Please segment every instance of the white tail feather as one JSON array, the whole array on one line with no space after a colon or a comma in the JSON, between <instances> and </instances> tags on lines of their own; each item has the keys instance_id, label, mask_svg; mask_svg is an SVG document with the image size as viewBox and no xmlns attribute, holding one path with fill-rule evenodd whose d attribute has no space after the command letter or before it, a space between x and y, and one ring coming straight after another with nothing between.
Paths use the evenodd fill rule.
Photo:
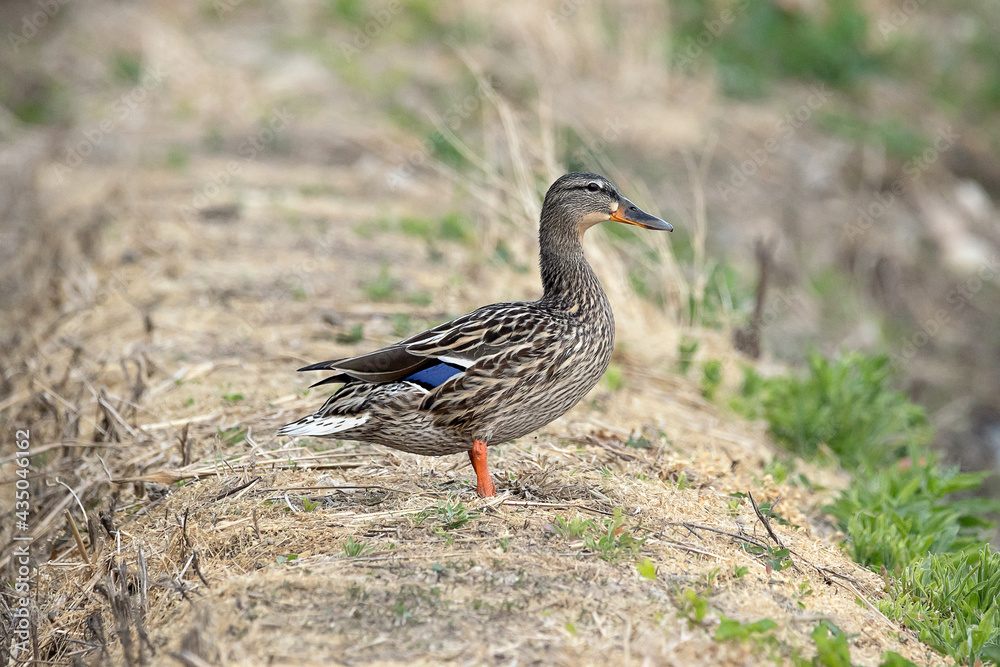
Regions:
<instances>
[{"instance_id":1,"label":"white tail feather","mask_svg":"<svg viewBox=\"0 0 1000 667\"><path fill-rule=\"evenodd\" d=\"M278 436L287 435L327 436L362 425L370 418L370 412L357 416L341 416L333 415L319 418L315 415L310 415L296 422L281 427L277 432Z\"/></svg>"}]
</instances>

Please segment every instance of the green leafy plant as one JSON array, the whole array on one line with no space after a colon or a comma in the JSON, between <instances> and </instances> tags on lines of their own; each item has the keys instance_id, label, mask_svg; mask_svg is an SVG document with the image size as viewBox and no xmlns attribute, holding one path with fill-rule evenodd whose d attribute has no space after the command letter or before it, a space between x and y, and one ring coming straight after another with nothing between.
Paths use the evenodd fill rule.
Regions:
<instances>
[{"instance_id":1,"label":"green leafy plant","mask_svg":"<svg viewBox=\"0 0 1000 667\"><path fill-rule=\"evenodd\" d=\"M141 55L128 51L118 50L113 54L112 65L112 70L116 78L122 82L133 86L139 83L142 77L143 69L143 65Z\"/></svg>"},{"instance_id":2,"label":"green leafy plant","mask_svg":"<svg viewBox=\"0 0 1000 667\"><path fill-rule=\"evenodd\" d=\"M758 504L758 508L762 514L770 520L772 520L779 524L787 526L791 525L786 519L773 509L773 503L769 501L763 501Z\"/></svg>"},{"instance_id":3,"label":"green leafy plant","mask_svg":"<svg viewBox=\"0 0 1000 667\"><path fill-rule=\"evenodd\" d=\"M602 559L610 562L615 561L627 556L635 556L646 538L636 538L626 525L621 508L615 508L613 518L603 520L603 528L599 529L595 527L591 534L585 536L584 542L587 549L600 555Z\"/></svg>"},{"instance_id":4,"label":"green leafy plant","mask_svg":"<svg viewBox=\"0 0 1000 667\"><path fill-rule=\"evenodd\" d=\"M775 484L782 484L787 478L789 470L788 465L776 458L774 458L765 465L764 472L765 475L770 475Z\"/></svg>"},{"instance_id":5,"label":"green leafy plant","mask_svg":"<svg viewBox=\"0 0 1000 667\"><path fill-rule=\"evenodd\" d=\"M357 557L365 555L374 551L374 547L370 547L363 541L356 541L352 535L342 542L343 550L343 554L348 557Z\"/></svg>"},{"instance_id":6,"label":"green leafy plant","mask_svg":"<svg viewBox=\"0 0 1000 667\"><path fill-rule=\"evenodd\" d=\"M378 277L362 286L365 294L370 300L378 302L385 302L394 300L401 287L399 281L392 277L390 273L388 264L383 263L381 267Z\"/></svg>"},{"instance_id":7,"label":"green leafy plant","mask_svg":"<svg viewBox=\"0 0 1000 667\"><path fill-rule=\"evenodd\" d=\"M892 651L888 651L883 654L883 660L879 667L917 667L917 665L911 661Z\"/></svg>"},{"instance_id":8,"label":"green leafy plant","mask_svg":"<svg viewBox=\"0 0 1000 667\"><path fill-rule=\"evenodd\" d=\"M867 115L858 115L854 113L841 113L823 110L817 117L817 123L820 128L830 133L844 137L854 142L871 145L882 148L902 161L913 159L922 153L931 143L925 135L913 128L911 122L904 118L891 118L874 121Z\"/></svg>"},{"instance_id":9,"label":"green leafy plant","mask_svg":"<svg viewBox=\"0 0 1000 667\"><path fill-rule=\"evenodd\" d=\"M985 514L998 509L998 502L972 498L955 498L954 495L978 488L987 473L962 474L955 468L939 468L933 455L928 453L920 460L907 459L879 473L857 478L825 511L837 520L838 527L850 537L848 550L853 560L874 569L883 566L892 573L927 555L974 549L983 543L985 530L993 525Z\"/></svg>"},{"instance_id":10,"label":"green leafy plant","mask_svg":"<svg viewBox=\"0 0 1000 667\"><path fill-rule=\"evenodd\" d=\"M616 364L610 364L607 369L602 379L606 387L611 391L620 391L625 385L622 367Z\"/></svg>"},{"instance_id":11,"label":"green leafy plant","mask_svg":"<svg viewBox=\"0 0 1000 667\"><path fill-rule=\"evenodd\" d=\"M754 555L763 557L766 565L774 572L779 572L788 567L792 564L789 548L774 548L770 543L765 546L749 543L743 543L743 549Z\"/></svg>"},{"instance_id":12,"label":"green leafy plant","mask_svg":"<svg viewBox=\"0 0 1000 667\"><path fill-rule=\"evenodd\" d=\"M984 544L978 550L937 554L918 560L905 567L893 581L890 595L879 602L880 609L895 618L900 618L910 628L918 632L922 641L951 656L960 664L971 664L979 660L1000 662L1000 601L1000 555Z\"/></svg>"},{"instance_id":13,"label":"green leafy plant","mask_svg":"<svg viewBox=\"0 0 1000 667\"><path fill-rule=\"evenodd\" d=\"M406 294L405 301L413 305L424 307L430 305L433 301L433 296L430 292L423 290L415 290L417 291L412 291Z\"/></svg>"},{"instance_id":14,"label":"green leafy plant","mask_svg":"<svg viewBox=\"0 0 1000 667\"><path fill-rule=\"evenodd\" d=\"M460 501L453 503L446 501L440 501L435 509L435 513L438 519L441 524L441 528L446 531L458 529L465 525L470 519L475 517L476 513L469 513L464 504Z\"/></svg>"},{"instance_id":15,"label":"green leafy plant","mask_svg":"<svg viewBox=\"0 0 1000 667\"><path fill-rule=\"evenodd\" d=\"M922 410L890 386L891 370L887 357L849 354L834 362L810 355L808 374L803 378L761 378L751 370L745 371L742 396L731 404L749 416L766 418L774 438L798 454L812 458L826 451L834 455L842 466L856 472L853 482L825 509L847 536L845 547L855 561L888 575L892 594L879 603L884 614L919 632L922 640L965 664L980 660L1000 660L1000 620L996 601L1000 591L1000 557L984 542L993 524L988 514L1000 511L1000 501L962 497L980 486L986 474L961 474L956 468L942 467L927 446L932 437ZM820 626L812 633L819 654L810 662L795 658L800 665L850 665L844 636L833 628ZM748 545L747 550L765 558L773 570L784 568L787 556L784 550ZM884 665L907 665L907 661L895 654L886 654Z\"/></svg>"},{"instance_id":16,"label":"green leafy plant","mask_svg":"<svg viewBox=\"0 0 1000 667\"><path fill-rule=\"evenodd\" d=\"M828 621L822 621L815 627L810 635L815 647L815 655L810 659L803 658L799 647L790 646L786 641L778 639L771 631L777 628L777 623L770 619L762 619L754 622L742 623L722 615L715 636L716 642L728 641L751 642L762 648L770 648L770 658L776 662L783 662L781 655L790 656L795 667L854 667L850 654L847 636L834 624ZM913 663L894 652L889 651L884 654L879 667L917 667Z\"/></svg>"},{"instance_id":17,"label":"green leafy plant","mask_svg":"<svg viewBox=\"0 0 1000 667\"><path fill-rule=\"evenodd\" d=\"M690 337L684 336L679 343L678 350L678 370L681 375L686 375L692 364L695 355L699 346L699 341Z\"/></svg>"},{"instance_id":18,"label":"green leafy plant","mask_svg":"<svg viewBox=\"0 0 1000 667\"><path fill-rule=\"evenodd\" d=\"M404 598L399 598L395 603L393 608L395 619L394 624L398 626L405 625L408 620L413 616L413 610L409 607L408 607Z\"/></svg>"},{"instance_id":19,"label":"green leafy plant","mask_svg":"<svg viewBox=\"0 0 1000 667\"><path fill-rule=\"evenodd\" d=\"M636 437L631 437L625 442L625 446L640 449L648 449L652 448L652 442L644 436L640 436Z\"/></svg>"},{"instance_id":20,"label":"green leafy plant","mask_svg":"<svg viewBox=\"0 0 1000 667\"><path fill-rule=\"evenodd\" d=\"M364 326L361 322L352 327L349 331L336 334L335 340L338 344L351 345L360 342L364 336Z\"/></svg>"},{"instance_id":21,"label":"green leafy plant","mask_svg":"<svg viewBox=\"0 0 1000 667\"><path fill-rule=\"evenodd\" d=\"M775 439L791 451L807 459L814 458L823 445L834 453L842 466L850 470L880 468L900 458L910 447L926 445L931 439L923 409L911 403L905 395L891 387L891 363L886 355L870 357L858 354L848 354L835 361L829 361L817 353L809 356L808 374L803 378L785 377L761 378L750 370L744 376L744 389L752 388L757 394L744 397L743 410L749 417L765 417Z\"/></svg>"},{"instance_id":22,"label":"green leafy plant","mask_svg":"<svg viewBox=\"0 0 1000 667\"><path fill-rule=\"evenodd\" d=\"M682 471L677 476L677 490L682 491L690 487L690 482L687 477L686 473Z\"/></svg>"},{"instance_id":23,"label":"green leafy plant","mask_svg":"<svg viewBox=\"0 0 1000 667\"><path fill-rule=\"evenodd\" d=\"M827 621L823 621L816 626L810 635L816 647L817 655L809 662L797 656L794 660L796 667L814 666L819 667L852 667L849 648L846 635L835 625Z\"/></svg>"},{"instance_id":24,"label":"green leafy plant","mask_svg":"<svg viewBox=\"0 0 1000 667\"><path fill-rule=\"evenodd\" d=\"M560 515L556 515L552 527L555 533L567 539L582 539L585 534L595 526L592 520L583 518L578 514L572 519L568 519Z\"/></svg>"},{"instance_id":25,"label":"green leafy plant","mask_svg":"<svg viewBox=\"0 0 1000 667\"><path fill-rule=\"evenodd\" d=\"M700 389L702 396L708 400L713 400L716 392L722 381L723 375L721 362L717 360L708 360L702 366L702 376L700 382Z\"/></svg>"},{"instance_id":26,"label":"green leafy plant","mask_svg":"<svg viewBox=\"0 0 1000 667\"><path fill-rule=\"evenodd\" d=\"M640 576L652 580L657 580L657 574L655 564L650 559L646 558L636 564L636 570Z\"/></svg>"},{"instance_id":27,"label":"green leafy plant","mask_svg":"<svg viewBox=\"0 0 1000 667\"><path fill-rule=\"evenodd\" d=\"M694 65L690 56L708 33L705 26L716 22L723 25L708 39L707 50L715 60L723 91L734 97L759 97L767 92L773 79L781 77L816 79L837 87L850 88L862 77L882 69L880 54L873 53L868 36L868 15L856 0L832 0L824 6L824 12L812 12L798 6L787 6L761 0L752 0L732 5L730 22L738 22L738 28L729 28L720 18L715 5L686 0L677 4L678 14L675 61L683 67Z\"/></svg>"},{"instance_id":28,"label":"green leafy plant","mask_svg":"<svg viewBox=\"0 0 1000 667\"><path fill-rule=\"evenodd\" d=\"M700 624L704 619L707 614L708 608L708 601L706 597L697 593L692 589L687 589L679 596L678 603L678 609L677 616L683 618L687 618L690 625Z\"/></svg>"},{"instance_id":29,"label":"green leafy plant","mask_svg":"<svg viewBox=\"0 0 1000 667\"><path fill-rule=\"evenodd\" d=\"M454 212L444 216L440 221L439 230L440 235L443 239L463 243L468 243L473 239L474 235L471 222L460 214Z\"/></svg>"},{"instance_id":30,"label":"green leafy plant","mask_svg":"<svg viewBox=\"0 0 1000 667\"><path fill-rule=\"evenodd\" d=\"M715 637L716 641L725 641L733 639L740 641L746 641L753 634L764 633L777 627L777 623L770 619L763 619L750 623L741 623L723 615L720 618L720 624L716 630Z\"/></svg>"},{"instance_id":31,"label":"green leafy plant","mask_svg":"<svg viewBox=\"0 0 1000 667\"><path fill-rule=\"evenodd\" d=\"M742 500L745 496L745 494L739 493L733 493L729 499L726 499L727 512L730 516L735 518L739 514L739 510Z\"/></svg>"},{"instance_id":32,"label":"green leafy plant","mask_svg":"<svg viewBox=\"0 0 1000 667\"><path fill-rule=\"evenodd\" d=\"M410 236L421 237L429 239L433 236L433 225L431 220L424 218L418 218L406 217L399 220L400 229L403 233Z\"/></svg>"},{"instance_id":33,"label":"green leafy plant","mask_svg":"<svg viewBox=\"0 0 1000 667\"><path fill-rule=\"evenodd\" d=\"M398 337L405 337L409 335L413 329L412 319L409 314L394 314L392 317L393 334Z\"/></svg>"},{"instance_id":34,"label":"green leafy plant","mask_svg":"<svg viewBox=\"0 0 1000 667\"><path fill-rule=\"evenodd\" d=\"M303 504L303 510L306 512L312 512L320 505L320 501L313 501L307 496L301 496L301 500Z\"/></svg>"},{"instance_id":35,"label":"green leafy plant","mask_svg":"<svg viewBox=\"0 0 1000 667\"><path fill-rule=\"evenodd\" d=\"M234 426L224 430L220 428L217 428L217 435L224 444L226 446L233 446L242 442L246 439L247 429L241 426Z\"/></svg>"}]
</instances>

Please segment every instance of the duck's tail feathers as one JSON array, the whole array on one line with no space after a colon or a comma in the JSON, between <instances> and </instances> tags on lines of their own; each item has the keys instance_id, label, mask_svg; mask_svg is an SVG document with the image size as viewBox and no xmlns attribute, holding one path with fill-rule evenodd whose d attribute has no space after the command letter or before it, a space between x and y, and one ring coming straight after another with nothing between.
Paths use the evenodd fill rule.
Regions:
<instances>
[{"instance_id":1,"label":"duck's tail feathers","mask_svg":"<svg viewBox=\"0 0 1000 667\"><path fill-rule=\"evenodd\" d=\"M328 436L360 426L367 422L371 415L367 412L359 415L337 415L319 416L313 413L293 423L288 424L280 428L276 434L280 436Z\"/></svg>"}]
</instances>

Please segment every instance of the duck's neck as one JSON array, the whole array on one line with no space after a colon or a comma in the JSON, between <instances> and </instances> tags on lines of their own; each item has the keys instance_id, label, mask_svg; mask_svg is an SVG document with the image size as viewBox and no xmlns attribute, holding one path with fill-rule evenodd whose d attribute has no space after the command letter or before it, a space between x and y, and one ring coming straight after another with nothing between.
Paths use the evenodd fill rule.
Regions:
<instances>
[{"instance_id":1,"label":"duck's neck","mask_svg":"<svg viewBox=\"0 0 1000 667\"><path fill-rule=\"evenodd\" d=\"M594 272L585 257L579 234L573 229L562 229L558 226L545 224L543 219L540 236L540 266L544 295L541 301L551 307L569 312L578 312L582 309L591 310L596 308L603 309L608 307L607 298Z\"/></svg>"}]
</instances>

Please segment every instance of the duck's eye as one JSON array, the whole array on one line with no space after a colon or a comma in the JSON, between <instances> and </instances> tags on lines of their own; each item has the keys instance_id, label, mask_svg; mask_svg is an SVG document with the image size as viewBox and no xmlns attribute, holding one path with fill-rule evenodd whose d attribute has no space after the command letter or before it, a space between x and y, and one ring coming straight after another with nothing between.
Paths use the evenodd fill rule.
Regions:
<instances>
[{"instance_id":1,"label":"duck's eye","mask_svg":"<svg viewBox=\"0 0 1000 667\"><path fill-rule=\"evenodd\" d=\"M596 192L600 190L601 189L599 184L595 182L590 182L587 186L588 191L592 192Z\"/></svg>"}]
</instances>

